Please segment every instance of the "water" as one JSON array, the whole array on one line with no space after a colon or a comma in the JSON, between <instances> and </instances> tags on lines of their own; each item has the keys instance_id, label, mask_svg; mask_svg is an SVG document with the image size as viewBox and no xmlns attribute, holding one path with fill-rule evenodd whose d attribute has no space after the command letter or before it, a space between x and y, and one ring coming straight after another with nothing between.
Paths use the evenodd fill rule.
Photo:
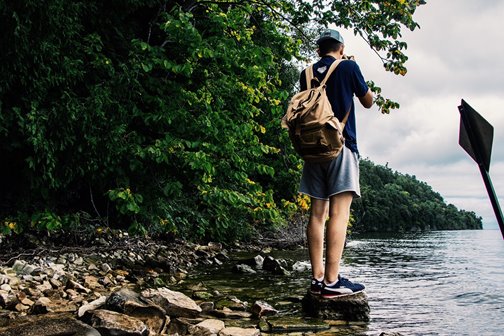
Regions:
<instances>
[{"instance_id":1,"label":"water","mask_svg":"<svg viewBox=\"0 0 504 336\"><path fill-rule=\"evenodd\" d=\"M395 236L373 236L356 238L349 242L343 257L342 273L354 280L365 284L371 310L371 320L356 335L377 335L382 331L399 332L405 335L504 335L504 242L499 231L491 230L475 231L443 231ZM202 269L192 277L194 281L201 281L209 287L251 302L256 299L266 300L280 310L280 315L303 316L298 299L306 293L310 271L294 272L290 277L270 275L262 272L252 275L232 274L230 264L217 267ZM307 261L307 250L301 249L294 251L274 251L271 255L297 261ZM238 259L246 257L237 255Z\"/></svg>"}]
</instances>

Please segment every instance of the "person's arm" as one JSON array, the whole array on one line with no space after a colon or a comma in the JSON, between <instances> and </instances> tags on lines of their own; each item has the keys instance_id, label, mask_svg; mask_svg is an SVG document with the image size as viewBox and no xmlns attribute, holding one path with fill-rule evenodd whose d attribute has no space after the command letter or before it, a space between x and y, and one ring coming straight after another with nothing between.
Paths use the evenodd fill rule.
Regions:
<instances>
[{"instance_id":1,"label":"person's arm","mask_svg":"<svg viewBox=\"0 0 504 336\"><path fill-rule=\"evenodd\" d=\"M373 95L370 89L368 87L368 89L364 96L358 97L360 102L362 105L364 107L369 109L373 104Z\"/></svg>"}]
</instances>

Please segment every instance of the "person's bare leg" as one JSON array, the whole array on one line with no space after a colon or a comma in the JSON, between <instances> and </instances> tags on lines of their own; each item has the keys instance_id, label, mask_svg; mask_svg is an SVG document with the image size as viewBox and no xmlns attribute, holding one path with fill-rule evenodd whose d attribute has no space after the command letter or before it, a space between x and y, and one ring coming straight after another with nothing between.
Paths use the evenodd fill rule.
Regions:
<instances>
[{"instance_id":1,"label":"person's bare leg","mask_svg":"<svg viewBox=\"0 0 504 336\"><path fill-rule=\"evenodd\" d=\"M329 201L311 198L311 210L309 222L307 226L307 235L309 254L312 267L312 274L314 278L319 279L324 278L323 250L324 246L324 236L325 222L327 218Z\"/></svg>"},{"instance_id":2,"label":"person's bare leg","mask_svg":"<svg viewBox=\"0 0 504 336\"><path fill-rule=\"evenodd\" d=\"M338 278L340 263L344 247L346 236L347 226L350 214L350 208L353 198L353 194L350 192L346 192L335 195L330 198L329 207L329 220L327 225L326 238L326 254L325 277L325 282L328 284L335 282Z\"/></svg>"}]
</instances>

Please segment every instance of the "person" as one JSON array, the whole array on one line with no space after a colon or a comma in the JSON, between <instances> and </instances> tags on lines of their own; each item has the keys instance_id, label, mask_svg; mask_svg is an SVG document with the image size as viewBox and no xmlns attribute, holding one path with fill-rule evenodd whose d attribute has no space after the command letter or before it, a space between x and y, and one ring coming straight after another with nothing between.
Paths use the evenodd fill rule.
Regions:
<instances>
[{"instance_id":1,"label":"person","mask_svg":"<svg viewBox=\"0 0 504 336\"><path fill-rule=\"evenodd\" d=\"M345 243L347 227L350 215L350 207L354 198L360 197L359 173L359 154L357 144L355 110L353 95L357 97L363 107L370 108L373 104L373 95L365 81L359 67L352 57L347 57L344 52L344 41L340 33L332 28L322 32L317 42L320 60L313 65L313 74L321 82L331 64L337 60L341 61L326 82L326 92L335 116L341 121L349 114L344 130L345 144L341 153L333 160L321 163L305 162L303 168L299 192L309 196L311 200L310 216L306 231L313 278L310 287L310 291L315 294L319 294L326 298L356 293L362 291L365 287L361 284L352 282L339 274L340 263ZM301 90L307 89L304 69L300 77ZM323 261L324 251L324 230L325 232L326 251L325 266Z\"/></svg>"}]
</instances>

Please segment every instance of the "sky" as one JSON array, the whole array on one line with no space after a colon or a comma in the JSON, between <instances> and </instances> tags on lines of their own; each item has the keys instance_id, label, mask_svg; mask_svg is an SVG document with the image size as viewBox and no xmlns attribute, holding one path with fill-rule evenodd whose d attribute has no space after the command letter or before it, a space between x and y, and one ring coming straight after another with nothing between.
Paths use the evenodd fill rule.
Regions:
<instances>
[{"instance_id":1,"label":"sky","mask_svg":"<svg viewBox=\"0 0 504 336\"><path fill-rule=\"evenodd\" d=\"M427 4L418 8L413 18L421 27L411 32L406 28L402 35L408 44L406 54L409 58L406 64L409 72L403 78L384 71L381 61L360 37L355 37L351 31L340 30L345 40L346 54L355 56L366 80L372 80L382 88L382 94L400 103L401 107L388 115L380 113L377 107L366 110L356 102L358 143L361 156L404 174L415 175L417 179L426 182L449 203L454 204L457 208L472 211L483 218L484 229L498 229L497 221L477 165L458 144L460 116L457 108L462 98L495 127L490 175L496 193L502 207L504 203L504 46L504 0L427 0Z\"/></svg>"}]
</instances>

